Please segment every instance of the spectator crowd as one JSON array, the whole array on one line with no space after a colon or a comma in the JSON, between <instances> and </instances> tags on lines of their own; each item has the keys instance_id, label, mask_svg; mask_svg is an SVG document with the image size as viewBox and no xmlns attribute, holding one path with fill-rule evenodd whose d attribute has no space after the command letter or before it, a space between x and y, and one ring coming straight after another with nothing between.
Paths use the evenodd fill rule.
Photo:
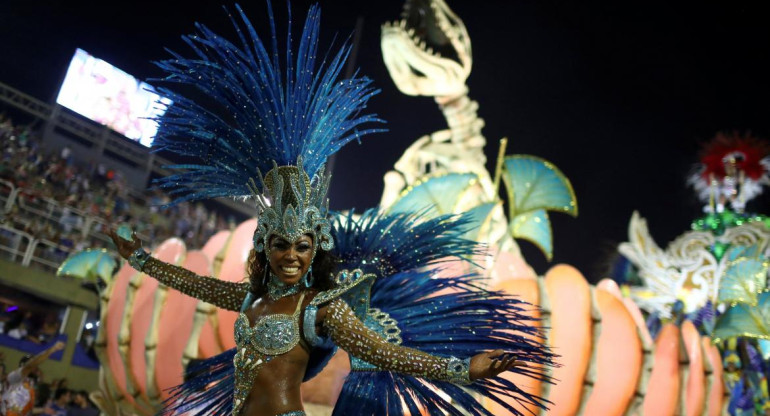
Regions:
<instances>
[{"instance_id":1,"label":"spectator crowd","mask_svg":"<svg viewBox=\"0 0 770 416\"><path fill-rule=\"evenodd\" d=\"M0 256L6 256L15 261L24 257L22 264L34 264L55 269L71 253L87 248L111 248L107 227L123 223L129 224L144 241L158 244L171 237L182 238L189 248L201 248L216 231L235 227L235 220L224 216L216 207L199 204L182 204L166 209L160 207L169 202L168 196L157 190L137 190L129 188L122 173L97 160L90 161L74 157L72 148L54 149L46 148L32 126L16 124L0 111ZM62 416L91 416L99 414L85 391L69 391L66 379L46 380L38 365L63 348L59 333L63 317L62 310L14 302L14 298L0 299L0 337L11 343L26 341L51 347L33 357L26 357L17 365L5 362L0 351L0 416L24 416L35 414ZM98 323L87 323L78 341L86 353L91 355ZM28 261L30 256L41 259L36 263Z\"/></svg>"},{"instance_id":2,"label":"spectator crowd","mask_svg":"<svg viewBox=\"0 0 770 416\"><path fill-rule=\"evenodd\" d=\"M37 344L46 344L52 342L59 334L59 329L61 325L61 318L54 313L28 310L23 309L15 305L7 304L0 299L0 335L5 335L11 338L30 341Z\"/></svg>"},{"instance_id":3,"label":"spectator crowd","mask_svg":"<svg viewBox=\"0 0 770 416\"><path fill-rule=\"evenodd\" d=\"M40 141L30 126L15 125L10 118L0 113L0 142L2 146L0 157L0 185L5 181L20 189L17 203L2 215L4 225L26 232L38 239L53 242L47 254L54 261L61 261L71 252L89 247L98 248L111 244L105 236L108 224L129 223L140 236L153 243L159 243L170 237L181 237L190 248L199 248L218 230L233 226L234 220L225 218L201 204L182 204L166 209L159 208L170 199L159 190L136 191L129 188L120 171L114 170L97 161L84 164L75 160L72 149L66 147L60 151L49 151L41 147ZM41 213L52 204L57 206L57 217L42 221L30 215L26 207L35 208ZM84 229L84 219L88 216L99 218L88 231ZM0 186L0 192L9 193L9 187ZM0 240L11 238L0 233Z\"/></svg>"}]
</instances>

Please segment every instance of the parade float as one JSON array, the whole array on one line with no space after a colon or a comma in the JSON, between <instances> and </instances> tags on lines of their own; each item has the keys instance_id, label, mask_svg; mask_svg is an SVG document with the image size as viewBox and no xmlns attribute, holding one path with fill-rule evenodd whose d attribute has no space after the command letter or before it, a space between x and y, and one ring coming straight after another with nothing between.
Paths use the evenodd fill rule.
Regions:
<instances>
[{"instance_id":1,"label":"parade float","mask_svg":"<svg viewBox=\"0 0 770 416\"><path fill-rule=\"evenodd\" d=\"M531 155L506 155L507 140L501 140L494 173L485 168L483 121L477 115L478 104L470 99L465 82L471 71L471 42L462 20L441 0L406 2L402 19L382 26L382 46L384 61L397 87L406 94L434 97L450 128L421 137L409 146L386 177L380 208L384 215L423 210L429 217L447 214L468 214L476 226L466 237L485 244L489 253L475 260L488 288L514 294L533 305L529 313L540 322L542 333L561 365L548 374L556 382L542 383L516 376L511 377L522 389L550 400L548 415L577 415L751 414L749 409L767 409L767 370L770 306L767 288L769 222L764 216L745 214L745 205L767 182L767 147L745 148L755 140L719 139L727 148L714 145L704 158L704 168L691 181L708 203L708 213L693 223L693 228L662 250L655 244L642 218L635 214L629 227L629 240L618 248L622 258L615 276L592 286L574 266L556 265L539 277L522 257L515 239L534 242L550 260L554 246L548 211L577 215L577 201L569 181L552 163ZM232 347L234 315L161 286L157 282L125 265L113 277L101 273L101 323L96 346L101 365L99 403L105 413L113 415L153 415L160 407L170 387L180 383L189 362L210 357ZM249 220L230 230L219 231L201 249L189 249L177 238L160 243L152 254L160 260L177 264L203 275L234 281L242 281L257 220ZM328 414L349 368L346 356L338 352L326 369L302 391L310 414ZM61 274L94 276L82 258L72 267L74 257L62 266ZM491 414L503 414L499 403L486 404ZM499 199L499 187L505 188L506 200ZM528 411L546 413L528 404Z\"/></svg>"},{"instance_id":2,"label":"parade float","mask_svg":"<svg viewBox=\"0 0 770 416\"><path fill-rule=\"evenodd\" d=\"M688 391L703 397L709 405L732 415L767 414L770 410L767 381L770 364L770 294L767 280L770 250L770 217L746 209L748 205L770 182L770 145L750 136L735 134L718 134L704 149L699 164L689 180L704 205L704 215L693 221L690 231L683 233L662 250L650 235L646 221L635 212L629 226L629 240L619 246L620 259L616 264L614 279L622 285L622 290L645 312L647 328L660 339L666 332L680 331L686 339L702 339L705 347L715 351L705 360L689 349L690 371L679 376L689 376ZM711 366L705 366L705 385L700 381L701 373L694 367L700 361Z\"/></svg>"}]
</instances>

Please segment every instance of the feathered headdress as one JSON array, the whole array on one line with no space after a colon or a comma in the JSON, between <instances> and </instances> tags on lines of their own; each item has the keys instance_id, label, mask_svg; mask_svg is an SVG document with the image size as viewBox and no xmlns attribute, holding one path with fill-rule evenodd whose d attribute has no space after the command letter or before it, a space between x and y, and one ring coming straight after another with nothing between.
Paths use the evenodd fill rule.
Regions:
<instances>
[{"instance_id":1,"label":"feathered headdress","mask_svg":"<svg viewBox=\"0 0 770 416\"><path fill-rule=\"evenodd\" d=\"M323 250L330 250L333 244L329 231L327 194L328 182L323 167L328 158L346 144L367 134L385 130L378 128L357 128L371 122L383 122L374 114L360 114L371 97L379 92L372 88L369 78L356 76L342 80L340 75L351 48L347 42L334 54L328 54L319 62L317 57L320 10L316 4L309 9L298 48L294 49L290 17L284 58L280 56L272 7L267 1L271 40L269 49L261 40L240 7L235 5L240 19L230 17L241 43L235 44L197 23L199 33L182 37L196 55L188 59L172 52L173 58L155 63L168 74L160 81L190 86L207 97L206 104L200 103L175 90L160 88L160 92L174 102L159 120L159 127L154 144L155 148L198 159L199 163L168 166L179 172L157 181L159 187L169 189L176 198L172 203L216 197L256 197L259 225L254 237L255 249L263 251L271 235L281 235L290 242L305 233L312 234Z\"/></svg>"},{"instance_id":2,"label":"feathered headdress","mask_svg":"<svg viewBox=\"0 0 770 416\"><path fill-rule=\"evenodd\" d=\"M747 202L762 193L763 187L770 184L770 144L748 135L718 133L714 139L705 146L697 169L690 177L688 181L696 190L701 201L708 202L707 211L715 211L720 212L729 204L736 212L742 212Z\"/></svg>"}]
</instances>

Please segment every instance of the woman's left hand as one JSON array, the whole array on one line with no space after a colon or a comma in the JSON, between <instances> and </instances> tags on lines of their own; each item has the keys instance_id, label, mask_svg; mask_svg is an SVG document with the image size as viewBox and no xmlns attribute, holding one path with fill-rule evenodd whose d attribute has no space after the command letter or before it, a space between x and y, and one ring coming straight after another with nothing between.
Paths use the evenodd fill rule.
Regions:
<instances>
[{"instance_id":1,"label":"woman's left hand","mask_svg":"<svg viewBox=\"0 0 770 416\"><path fill-rule=\"evenodd\" d=\"M517 361L515 356L511 354L505 354L503 350L498 349L490 352L479 353L471 358L469 372L470 380L474 381L481 378L492 378L503 372L518 366L527 367L525 361Z\"/></svg>"}]
</instances>

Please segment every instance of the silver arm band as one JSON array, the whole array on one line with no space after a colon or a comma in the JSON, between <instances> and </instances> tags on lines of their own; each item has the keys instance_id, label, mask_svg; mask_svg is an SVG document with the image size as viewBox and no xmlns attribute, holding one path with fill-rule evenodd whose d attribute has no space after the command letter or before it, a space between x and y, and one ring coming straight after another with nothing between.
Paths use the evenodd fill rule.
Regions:
<instances>
[{"instance_id":1,"label":"silver arm band","mask_svg":"<svg viewBox=\"0 0 770 416\"><path fill-rule=\"evenodd\" d=\"M128 259L128 263L135 269L141 272L145 264L150 257L149 253L143 250L143 248L139 247L130 255Z\"/></svg>"},{"instance_id":2,"label":"silver arm band","mask_svg":"<svg viewBox=\"0 0 770 416\"><path fill-rule=\"evenodd\" d=\"M303 320L303 333L305 340L309 343L311 347L317 347L322 345L325 343L326 339L317 335L315 326L318 309L316 305L308 305L305 309Z\"/></svg>"},{"instance_id":3,"label":"silver arm band","mask_svg":"<svg viewBox=\"0 0 770 416\"><path fill-rule=\"evenodd\" d=\"M472 383L469 372L470 368L470 362L471 358L461 359L454 357L450 357L447 363L447 380L455 384L464 385L468 385Z\"/></svg>"}]
</instances>

